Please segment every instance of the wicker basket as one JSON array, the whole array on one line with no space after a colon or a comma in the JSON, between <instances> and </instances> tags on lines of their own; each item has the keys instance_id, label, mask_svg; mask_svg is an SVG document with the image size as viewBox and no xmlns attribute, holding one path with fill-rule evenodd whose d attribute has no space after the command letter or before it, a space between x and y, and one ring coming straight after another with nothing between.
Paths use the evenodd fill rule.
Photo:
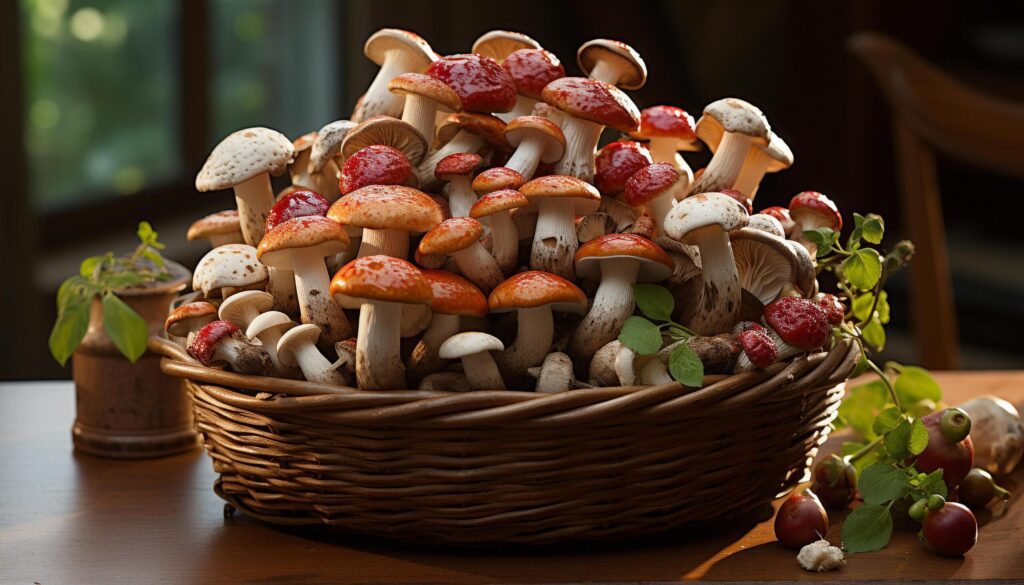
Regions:
<instances>
[{"instance_id":1,"label":"wicker basket","mask_svg":"<svg viewBox=\"0 0 1024 585\"><path fill-rule=\"evenodd\" d=\"M408 391L362 391L295 381L241 375L202 366L172 342L153 337L150 348L163 356L163 372L187 379L197 425L220 476L214 490L231 505L260 520L283 525L326 525L345 531L405 541L459 544L528 543L622 538L661 531L689 522L738 513L767 502L801 481L815 449L825 440L846 381L861 356L855 346L842 341L832 351L803 357L762 372L707 377L703 389L690 389L675 383L658 386L585 389L553 394L508 391L442 392Z\"/></svg>"}]
</instances>

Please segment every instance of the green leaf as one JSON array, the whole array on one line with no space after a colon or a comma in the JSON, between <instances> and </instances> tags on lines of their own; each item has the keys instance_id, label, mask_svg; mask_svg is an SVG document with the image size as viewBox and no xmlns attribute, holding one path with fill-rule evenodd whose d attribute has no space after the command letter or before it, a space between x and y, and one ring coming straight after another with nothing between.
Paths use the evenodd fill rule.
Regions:
<instances>
[{"instance_id":1,"label":"green leaf","mask_svg":"<svg viewBox=\"0 0 1024 585\"><path fill-rule=\"evenodd\" d=\"M873 431L873 422L878 415L885 407L888 401L888 391L885 385L880 381L877 380L847 389L847 396L843 399L839 409L839 418L844 425L852 428L868 441L878 436Z\"/></svg>"},{"instance_id":2,"label":"green leaf","mask_svg":"<svg viewBox=\"0 0 1024 585\"><path fill-rule=\"evenodd\" d=\"M165 260L159 253L154 250L150 249L143 250L142 256L151 262L158 267L163 267L165 264Z\"/></svg>"},{"instance_id":3,"label":"green leaf","mask_svg":"<svg viewBox=\"0 0 1024 585\"><path fill-rule=\"evenodd\" d=\"M893 406L883 410L873 422L873 430L876 435L884 435L896 427L903 418L902 413L899 408Z\"/></svg>"},{"instance_id":4,"label":"green leaf","mask_svg":"<svg viewBox=\"0 0 1024 585\"><path fill-rule=\"evenodd\" d=\"M910 454L915 456L925 451L927 447L929 438L928 430L924 424L920 419L915 419L911 425L911 430L908 441L908 450Z\"/></svg>"},{"instance_id":5,"label":"green leaf","mask_svg":"<svg viewBox=\"0 0 1024 585\"><path fill-rule=\"evenodd\" d=\"M107 276L102 279L102 285L109 290L118 290L132 287L143 283L147 280L144 276L135 272L119 272Z\"/></svg>"},{"instance_id":6,"label":"green leaf","mask_svg":"<svg viewBox=\"0 0 1024 585\"><path fill-rule=\"evenodd\" d=\"M903 419L895 428L885 435L884 442L886 450L894 460L901 461L911 456L910 448L913 425L909 420Z\"/></svg>"},{"instance_id":7,"label":"green leaf","mask_svg":"<svg viewBox=\"0 0 1024 585\"><path fill-rule=\"evenodd\" d=\"M72 296L86 297L90 298L96 292L94 287L85 276L75 275L67 279L62 283L57 292L57 313L59 314Z\"/></svg>"},{"instance_id":8,"label":"green leaf","mask_svg":"<svg viewBox=\"0 0 1024 585\"><path fill-rule=\"evenodd\" d=\"M804 230L802 232L803 237L817 245L818 248L830 248L835 240L836 234L832 229L823 227Z\"/></svg>"},{"instance_id":9,"label":"green leaf","mask_svg":"<svg viewBox=\"0 0 1024 585\"><path fill-rule=\"evenodd\" d=\"M855 287L862 290L870 290L876 285L881 275L882 267L881 257L878 252L869 248L857 250L842 263L842 271L848 281Z\"/></svg>"},{"instance_id":10,"label":"green leaf","mask_svg":"<svg viewBox=\"0 0 1024 585\"><path fill-rule=\"evenodd\" d=\"M867 552L881 549L887 545L891 537L893 526L892 518L889 510L886 506L872 505L863 505L851 512L844 521L842 527L842 541L844 550L851 553Z\"/></svg>"},{"instance_id":11,"label":"green leaf","mask_svg":"<svg viewBox=\"0 0 1024 585\"><path fill-rule=\"evenodd\" d=\"M914 366L897 366L899 374L895 381L894 386L901 405L907 408L921 400L928 399L937 402L941 401L942 395L941 388L932 376L925 369Z\"/></svg>"},{"instance_id":12,"label":"green leaf","mask_svg":"<svg viewBox=\"0 0 1024 585\"><path fill-rule=\"evenodd\" d=\"M945 498L948 497L948 488L943 478L943 470L940 468L927 475L919 488L922 497L927 497L931 495L938 494Z\"/></svg>"},{"instance_id":13,"label":"green leaf","mask_svg":"<svg viewBox=\"0 0 1024 585\"><path fill-rule=\"evenodd\" d=\"M867 371L869 367L868 358L862 354L858 362L850 376L851 379L855 378L861 375Z\"/></svg>"},{"instance_id":14,"label":"green leaf","mask_svg":"<svg viewBox=\"0 0 1024 585\"><path fill-rule=\"evenodd\" d=\"M874 294L869 291L854 298L852 305L851 311L856 318L861 321L868 321L868 313L874 304ZM879 300L877 306L875 306L875 313L878 319L883 325L888 323L890 318L890 308L887 299L887 295L886 291L882 291L879 296Z\"/></svg>"},{"instance_id":15,"label":"green leaf","mask_svg":"<svg viewBox=\"0 0 1024 585\"><path fill-rule=\"evenodd\" d=\"M885 227L883 218L876 214L869 214L864 220L862 225L863 239L873 244L880 244L884 236Z\"/></svg>"},{"instance_id":16,"label":"green leaf","mask_svg":"<svg viewBox=\"0 0 1024 585\"><path fill-rule=\"evenodd\" d=\"M49 348L54 358L63 366L72 355L87 332L90 316L92 293L87 287L71 286L67 287L62 285L59 295L61 305L59 311L57 319L50 334L48 342Z\"/></svg>"},{"instance_id":17,"label":"green leaf","mask_svg":"<svg viewBox=\"0 0 1024 585\"><path fill-rule=\"evenodd\" d=\"M865 468L858 478L857 486L865 503L869 505L880 505L903 497L909 489L906 474L903 470L888 464L881 464L877 463Z\"/></svg>"},{"instance_id":18,"label":"green leaf","mask_svg":"<svg viewBox=\"0 0 1024 585\"><path fill-rule=\"evenodd\" d=\"M146 321L113 293L108 292L102 296L104 329L114 344L128 360L134 363L143 355L147 347L148 329Z\"/></svg>"},{"instance_id":19,"label":"green leaf","mask_svg":"<svg viewBox=\"0 0 1024 585\"><path fill-rule=\"evenodd\" d=\"M699 356L684 342L674 349L669 356L669 371L673 378L685 386L693 388L697 388L701 387L703 383L704 369L703 364Z\"/></svg>"},{"instance_id":20,"label":"green leaf","mask_svg":"<svg viewBox=\"0 0 1024 585\"><path fill-rule=\"evenodd\" d=\"M632 349L639 355L648 355L656 353L662 347L662 337L659 328L648 320L638 316L632 316L627 319L623 325L618 340L624 345Z\"/></svg>"},{"instance_id":21,"label":"green leaf","mask_svg":"<svg viewBox=\"0 0 1024 585\"><path fill-rule=\"evenodd\" d=\"M92 278L98 266L103 263L106 258L103 254L96 256L92 256L85 259L80 263L79 272L80 276L87 278Z\"/></svg>"},{"instance_id":22,"label":"green leaf","mask_svg":"<svg viewBox=\"0 0 1024 585\"><path fill-rule=\"evenodd\" d=\"M886 341L886 334L884 328L880 323L878 319L873 319L861 328L862 339L877 351L883 351Z\"/></svg>"},{"instance_id":23,"label":"green leaf","mask_svg":"<svg viewBox=\"0 0 1024 585\"><path fill-rule=\"evenodd\" d=\"M840 455L844 457L850 456L859 451L866 446L866 443L852 441L848 441L841 444Z\"/></svg>"},{"instance_id":24,"label":"green leaf","mask_svg":"<svg viewBox=\"0 0 1024 585\"><path fill-rule=\"evenodd\" d=\"M665 287L652 284L633 284L636 305L643 314L657 321L670 321L675 302L672 293Z\"/></svg>"}]
</instances>

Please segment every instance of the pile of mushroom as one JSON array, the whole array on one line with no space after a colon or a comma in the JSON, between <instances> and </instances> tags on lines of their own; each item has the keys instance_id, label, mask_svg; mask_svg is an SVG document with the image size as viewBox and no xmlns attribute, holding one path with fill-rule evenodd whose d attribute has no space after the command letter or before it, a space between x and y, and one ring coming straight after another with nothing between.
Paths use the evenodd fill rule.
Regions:
<instances>
[{"instance_id":1,"label":"pile of mushroom","mask_svg":"<svg viewBox=\"0 0 1024 585\"><path fill-rule=\"evenodd\" d=\"M670 382L667 363L673 344L645 357L617 341L624 324L635 311L634 288L639 282L665 285L676 299L673 319L697 334L684 341L703 361L706 373L735 373L766 368L796 355L821 349L828 341L837 301L817 291L814 244L803 236L805 230L843 225L838 210L825 194L809 191L794 196L790 205L752 212L763 177L793 165L793 154L757 106L729 97L707 105L698 119L673 104L639 109L627 92L644 86L648 70L638 52L621 42L595 38L579 48L574 73L535 40L516 32L492 31L481 36L468 52L441 57L422 37L404 30L382 29L368 39L364 52L381 68L350 116L292 140L269 128L242 128L217 145L195 180L198 191L233 189L237 208L196 220L187 238L208 239L213 248L195 269L194 299L167 319L167 333L203 364L241 372L372 390L506 390L558 392L581 388ZM707 166L694 172L681 154L705 149L711 152ZM270 177L282 177L276 197Z\"/></svg>"}]
</instances>

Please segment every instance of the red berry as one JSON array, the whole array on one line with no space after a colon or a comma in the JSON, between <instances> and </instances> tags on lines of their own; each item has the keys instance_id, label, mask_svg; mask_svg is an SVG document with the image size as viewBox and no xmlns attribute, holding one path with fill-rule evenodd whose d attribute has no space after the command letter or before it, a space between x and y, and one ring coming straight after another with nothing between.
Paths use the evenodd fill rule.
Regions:
<instances>
[{"instance_id":1,"label":"red berry","mask_svg":"<svg viewBox=\"0 0 1024 585\"><path fill-rule=\"evenodd\" d=\"M976 518L969 508L959 503L947 502L942 508L929 512L925 518L921 532L921 537L927 546L940 554L948 556L962 556L972 548L977 542L978 527Z\"/></svg>"},{"instance_id":2,"label":"red berry","mask_svg":"<svg viewBox=\"0 0 1024 585\"><path fill-rule=\"evenodd\" d=\"M943 478L950 492L964 479L973 466L974 458L973 442L969 436L956 443L950 442L943 434L941 428L942 415L947 411L943 410L927 415L921 419L928 431L928 444L924 452L918 455L915 462L915 467L919 472L930 473L941 468L943 472Z\"/></svg>"},{"instance_id":3,"label":"red berry","mask_svg":"<svg viewBox=\"0 0 1024 585\"><path fill-rule=\"evenodd\" d=\"M816 495L808 489L802 492L793 494L781 506L775 518L774 529L776 537L780 543L789 548L798 549L822 538L826 535L829 525L827 513Z\"/></svg>"},{"instance_id":4,"label":"red berry","mask_svg":"<svg viewBox=\"0 0 1024 585\"><path fill-rule=\"evenodd\" d=\"M825 311L811 300L795 297L781 297L765 307L764 316L767 323L786 343L801 349L809 351L823 347L828 340L831 333L831 328Z\"/></svg>"},{"instance_id":5,"label":"red berry","mask_svg":"<svg viewBox=\"0 0 1024 585\"><path fill-rule=\"evenodd\" d=\"M853 499L857 484L857 477L855 467L837 457L833 456L818 463L813 470L813 482L811 488L827 508L836 509L842 509L848 506Z\"/></svg>"},{"instance_id":6,"label":"red berry","mask_svg":"<svg viewBox=\"0 0 1024 585\"><path fill-rule=\"evenodd\" d=\"M746 356L755 367L759 369L764 369L777 361L777 349L771 337L763 330L757 330L751 329L738 334L737 339L741 345Z\"/></svg>"}]
</instances>

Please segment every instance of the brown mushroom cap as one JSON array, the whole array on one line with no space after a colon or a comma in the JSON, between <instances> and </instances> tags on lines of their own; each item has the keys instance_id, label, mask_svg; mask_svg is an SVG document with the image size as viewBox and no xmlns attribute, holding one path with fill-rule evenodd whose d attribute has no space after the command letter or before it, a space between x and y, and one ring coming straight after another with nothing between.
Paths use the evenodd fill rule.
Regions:
<instances>
[{"instance_id":1,"label":"brown mushroom cap","mask_svg":"<svg viewBox=\"0 0 1024 585\"><path fill-rule=\"evenodd\" d=\"M418 164L425 155L428 149L428 143L426 138L410 124L399 119L386 116L374 116L348 131L342 143L341 149L342 157L346 159L363 148L374 145L385 145L402 151L413 164Z\"/></svg>"},{"instance_id":2,"label":"brown mushroom cap","mask_svg":"<svg viewBox=\"0 0 1024 585\"><path fill-rule=\"evenodd\" d=\"M184 304L178 307L165 319L165 330L169 335L184 336L188 331L178 326L189 320L208 318L212 320L217 318L218 308L211 303L203 301Z\"/></svg>"},{"instance_id":3,"label":"brown mushroom cap","mask_svg":"<svg viewBox=\"0 0 1024 585\"><path fill-rule=\"evenodd\" d=\"M313 145L318 135L317 131L311 131L296 138L293 142L293 146L295 154L310 149Z\"/></svg>"},{"instance_id":4,"label":"brown mushroom cap","mask_svg":"<svg viewBox=\"0 0 1024 585\"><path fill-rule=\"evenodd\" d=\"M580 179L574 177L561 175L548 175L531 180L520 188L520 192L531 200L539 198L557 198L562 197L575 199L575 215L581 215L594 212L598 209L601 199L599 192L590 184Z\"/></svg>"},{"instance_id":5,"label":"brown mushroom cap","mask_svg":"<svg viewBox=\"0 0 1024 585\"><path fill-rule=\"evenodd\" d=\"M279 224L265 234L257 249L257 257L264 265L287 268L291 266L290 256L282 253L297 249L313 249L317 254L326 257L348 250L350 240L343 227L336 222L322 216L303 216L287 220Z\"/></svg>"},{"instance_id":6,"label":"brown mushroom cap","mask_svg":"<svg viewBox=\"0 0 1024 585\"><path fill-rule=\"evenodd\" d=\"M607 39L595 39L584 43L577 51L577 63L584 74L589 75L598 61L606 59L617 60L627 65L630 69L630 73L618 82L625 89L633 90L640 89L646 83L647 75L646 64L637 52L630 46L619 41Z\"/></svg>"},{"instance_id":7,"label":"brown mushroom cap","mask_svg":"<svg viewBox=\"0 0 1024 585\"><path fill-rule=\"evenodd\" d=\"M504 189L518 189L526 182L525 178L517 171L504 167L493 167L482 172L475 177L472 183L472 188L479 194L485 194Z\"/></svg>"},{"instance_id":8,"label":"brown mushroom cap","mask_svg":"<svg viewBox=\"0 0 1024 585\"><path fill-rule=\"evenodd\" d=\"M239 215L237 210L225 210L204 217L194 222L189 228L187 234L187 240L191 241L212 236L231 234L241 231Z\"/></svg>"},{"instance_id":9,"label":"brown mushroom cap","mask_svg":"<svg viewBox=\"0 0 1024 585\"><path fill-rule=\"evenodd\" d=\"M521 116L510 121L505 128L505 138L511 146L516 147L530 134L538 134L543 136L545 145L540 160L544 163L553 163L562 158L565 150L566 140L561 128L556 124L545 118L537 116Z\"/></svg>"},{"instance_id":10,"label":"brown mushroom cap","mask_svg":"<svg viewBox=\"0 0 1024 585\"><path fill-rule=\"evenodd\" d=\"M432 291L428 282L423 276L420 270L406 260L382 255L360 257L343 266L334 276L331 282L330 291L331 296L340 295L353 298L413 304L430 304L432 297Z\"/></svg>"},{"instance_id":11,"label":"brown mushroom cap","mask_svg":"<svg viewBox=\"0 0 1024 585\"><path fill-rule=\"evenodd\" d=\"M433 198L417 189L401 186L370 185L356 190L336 201L328 211L327 217L342 225L373 229L392 229L415 233L426 232L445 219L441 208Z\"/></svg>"},{"instance_id":12,"label":"brown mushroom cap","mask_svg":"<svg viewBox=\"0 0 1024 585\"><path fill-rule=\"evenodd\" d=\"M437 136L439 142L446 143L452 139L458 131L463 130L485 139L487 143L501 150L512 150L504 136L505 122L491 115L468 112L450 114L438 129Z\"/></svg>"},{"instance_id":13,"label":"brown mushroom cap","mask_svg":"<svg viewBox=\"0 0 1024 585\"><path fill-rule=\"evenodd\" d=\"M472 174L483 162L482 156L472 153L456 153L445 157L440 161L435 168L435 176L438 180L447 181L453 177Z\"/></svg>"},{"instance_id":14,"label":"brown mushroom cap","mask_svg":"<svg viewBox=\"0 0 1024 585\"><path fill-rule=\"evenodd\" d=\"M510 189L501 189L487 194L480 198L470 209L470 217L476 219L488 216L504 211L510 211L514 209L523 208L529 206L529 199L524 195L518 191Z\"/></svg>"},{"instance_id":15,"label":"brown mushroom cap","mask_svg":"<svg viewBox=\"0 0 1024 585\"><path fill-rule=\"evenodd\" d=\"M394 28L385 28L379 30L369 37L364 46L364 55L377 65L382 65L388 51L401 50L417 57L422 61L422 67L427 67L437 56L425 39L412 32Z\"/></svg>"},{"instance_id":16,"label":"brown mushroom cap","mask_svg":"<svg viewBox=\"0 0 1024 585\"><path fill-rule=\"evenodd\" d=\"M633 101L620 90L612 85L599 81L578 77L563 77L548 84L542 92L542 100L574 117L613 128L625 132L631 132L638 129L640 121L640 113Z\"/></svg>"},{"instance_id":17,"label":"brown mushroom cap","mask_svg":"<svg viewBox=\"0 0 1024 585\"><path fill-rule=\"evenodd\" d=\"M230 188L263 173L274 175L281 175L292 161L294 154L293 142L279 132L264 127L254 127L234 132L222 140L213 150L196 178L195 186L197 190L203 192Z\"/></svg>"},{"instance_id":18,"label":"brown mushroom cap","mask_svg":"<svg viewBox=\"0 0 1024 585\"><path fill-rule=\"evenodd\" d=\"M431 310L436 313L454 315L484 317L488 311L487 299L480 289L464 278L444 270L422 270L422 275L430 285L432 292Z\"/></svg>"},{"instance_id":19,"label":"brown mushroom cap","mask_svg":"<svg viewBox=\"0 0 1024 585\"><path fill-rule=\"evenodd\" d=\"M505 312L522 308L530 308L551 305L554 310L581 314L587 310L587 300L585 294L575 285L560 276L542 271L525 271L512 276L496 287L491 293L488 299L489 310L493 312Z\"/></svg>"},{"instance_id":20,"label":"brown mushroom cap","mask_svg":"<svg viewBox=\"0 0 1024 585\"><path fill-rule=\"evenodd\" d=\"M600 273L599 265L601 260L620 258L633 258L641 261L639 281L661 281L671 275L675 266L670 256L659 246L649 239L632 234L613 233L598 237L581 245L575 254L576 275L595 279Z\"/></svg>"},{"instance_id":21,"label":"brown mushroom cap","mask_svg":"<svg viewBox=\"0 0 1024 585\"><path fill-rule=\"evenodd\" d=\"M417 250L422 255L448 255L464 249L477 242L483 234L484 228L478 220L467 217L446 219L426 233L421 240Z\"/></svg>"},{"instance_id":22,"label":"brown mushroom cap","mask_svg":"<svg viewBox=\"0 0 1024 585\"><path fill-rule=\"evenodd\" d=\"M388 89L393 93L404 96L410 94L424 97L432 100L448 110L456 112L461 111L462 107L460 98L448 85L427 75L415 73L405 73L394 78L389 82Z\"/></svg>"}]
</instances>

